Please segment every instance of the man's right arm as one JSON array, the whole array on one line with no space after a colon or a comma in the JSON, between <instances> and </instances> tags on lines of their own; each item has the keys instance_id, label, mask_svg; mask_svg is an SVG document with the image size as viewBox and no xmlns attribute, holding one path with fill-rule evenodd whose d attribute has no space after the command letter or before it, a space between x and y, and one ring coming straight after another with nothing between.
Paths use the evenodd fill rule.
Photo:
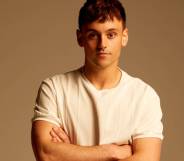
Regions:
<instances>
[{"instance_id":1,"label":"man's right arm","mask_svg":"<svg viewBox=\"0 0 184 161\"><path fill-rule=\"evenodd\" d=\"M110 144L95 146L81 146L67 143L63 142L53 142L50 133L54 125L54 124L44 121L34 121L32 127L32 142L33 150L35 154L37 161L84 161L88 160L89 161L108 161L122 159L129 157L131 152L131 147L130 149L129 145L121 146Z\"/></svg>"}]
</instances>

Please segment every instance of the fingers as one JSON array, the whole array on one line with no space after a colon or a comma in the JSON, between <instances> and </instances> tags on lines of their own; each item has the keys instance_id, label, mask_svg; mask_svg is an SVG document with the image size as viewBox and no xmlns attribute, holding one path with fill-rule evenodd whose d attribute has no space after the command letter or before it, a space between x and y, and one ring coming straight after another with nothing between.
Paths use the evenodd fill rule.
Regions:
<instances>
[{"instance_id":1,"label":"fingers","mask_svg":"<svg viewBox=\"0 0 184 161\"><path fill-rule=\"evenodd\" d=\"M121 146L123 151L124 151L126 157L130 157L132 154L132 146L130 145L124 145L122 146Z\"/></svg>"},{"instance_id":2,"label":"fingers","mask_svg":"<svg viewBox=\"0 0 184 161\"><path fill-rule=\"evenodd\" d=\"M56 138L52 138L52 141L56 143L60 142L62 142L57 139Z\"/></svg>"},{"instance_id":3,"label":"fingers","mask_svg":"<svg viewBox=\"0 0 184 161\"><path fill-rule=\"evenodd\" d=\"M62 127L53 127L51 131L50 130L50 135L53 136L51 137L55 139L52 141L57 142L55 141L59 142L70 143L70 140L68 136L65 132Z\"/></svg>"},{"instance_id":4,"label":"fingers","mask_svg":"<svg viewBox=\"0 0 184 161\"><path fill-rule=\"evenodd\" d=\"M116 159L119 160L124 159L131 156L132 154L132 150L130 145L126 144L121 145L113 144L111 145L113 145L113 149L115 156Z\"/></svg>"},{"instance_id":5,"label":"fingers","mask_svg":"<svg viewBox=\"0 0 184 161\"><path fill-rule=\"evenodd\" d=\"M55 142L63 142L53 130L52 131L51 129L50 134L52 138L52 141Z\"/></svg>"}]
</instances>

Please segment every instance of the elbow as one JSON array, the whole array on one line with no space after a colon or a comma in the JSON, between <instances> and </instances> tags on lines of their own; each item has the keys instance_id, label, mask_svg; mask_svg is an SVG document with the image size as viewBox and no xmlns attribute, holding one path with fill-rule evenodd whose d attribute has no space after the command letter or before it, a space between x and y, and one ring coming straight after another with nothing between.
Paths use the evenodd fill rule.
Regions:
<instances>
[{"instance_id":1,"label":"elbow","mask_svg":"<svg viewBox=\"0 0 184 161\"><path fill-rule=\"evenodd\" d=\"M52 153L51 152L50 148L47 146L33 146L35 145L32 146L33 150L36 160L37 161L58 161L58 160L54 154Z\"/></svg>"},{"instance_id":2,"label":"elbow","mask_svg":"<svg viewBox=\"0 0 184 161\"><path fill-rule=\"evenodd\" d=\"M37 161L57 161L55 157L53 155L46 153L42 152L40 155L40 160Z\"/></svg>"},{"instance_id":3,"label":"elbow","mask_svg":"<svg viewBox=\"0 0 184 161\"><path fill-rule=\"evenodd\" d=\"M49 152L42 150L40 150L34 153L35 155L36 161L59 161L55 158L57 157L53 157L55 156Z\"/></svg>"}]
</instances>

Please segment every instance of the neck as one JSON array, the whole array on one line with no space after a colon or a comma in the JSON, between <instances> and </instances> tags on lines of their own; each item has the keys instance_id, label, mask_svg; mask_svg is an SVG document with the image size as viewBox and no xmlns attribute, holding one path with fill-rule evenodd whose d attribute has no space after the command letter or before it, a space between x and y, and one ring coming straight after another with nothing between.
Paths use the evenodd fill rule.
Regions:
<instances>
[{"instance_id":1,"label":"neck","mask_svg":"<svg viewBox=\"0 0 184 161\"><path fill-rule=\"evenodd\" d=\"M121 72L118 66L117 65L113 67L101 68L102 69L90 68L89 66L85 65L82 69L83 74L84 74L89 81L98 89L107 89L114 88L119 82L121 78Z\"/></svg>"}]
</instances>

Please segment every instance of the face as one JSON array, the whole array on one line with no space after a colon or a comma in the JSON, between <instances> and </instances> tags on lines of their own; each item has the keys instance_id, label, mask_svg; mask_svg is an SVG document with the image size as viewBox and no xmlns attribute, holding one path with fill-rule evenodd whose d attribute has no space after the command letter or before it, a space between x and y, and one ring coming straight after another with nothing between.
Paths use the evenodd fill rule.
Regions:
<instances>
[{"instance_id":1,"label":"face","mask_svg":"<svg viewBox=\"0 0 184 161\"><path fill-rule=\"evenodd\" d=\"M85 55L85 65L87 65L91 67L106 68L113 65L117 66L118 64L121 51L122 47L126 46L126 45L128 38L128 31L127 29L123 29L122 21L117 20L119 19L114 18L113 20L109 20L104 22L95 21L91 23L87 24L82 27L81 31L77 31L77 36L80 47L84 47Z\"/></svg>"}]
</instances>

